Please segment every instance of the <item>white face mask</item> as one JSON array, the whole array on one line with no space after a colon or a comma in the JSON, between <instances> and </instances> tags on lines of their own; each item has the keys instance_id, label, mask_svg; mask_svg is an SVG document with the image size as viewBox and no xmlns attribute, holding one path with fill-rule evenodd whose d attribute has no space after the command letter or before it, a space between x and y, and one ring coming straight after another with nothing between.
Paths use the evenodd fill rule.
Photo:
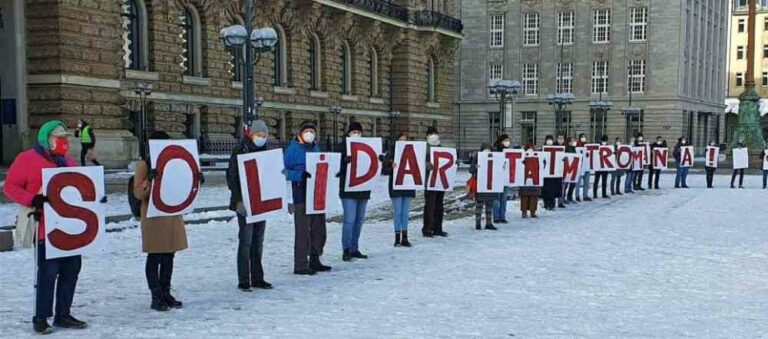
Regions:
<instances>
[{"instance_id":1,"label":"white face mask","mask_svg":"<svg viewBox=\"0 0 768 339\"><path fill-rule=\"evenodd\" d=\"M656 142L659 146L660 144L661 146L662 142L661 140L657 140Z\"/></svg>"},{"instance_id":2,"label":"white face mask","mask_svg":"<svg viewBox=\"0 0 768 339\"><path fill-rule=\"evenodd\" d=\"M260 147L264 146L266 144L267 138L265 137L261 137L254 135L252 138L253 143L257 146Z\"/></svg>"},{"instance_id":3,"label":"white face mask","mask_svg":"<svg viewBox=\"0 0 768 339\"><path fill-rule=\"evenodd\" d=\"M315 134L311 132L306 132L302 134L302 138L304 142L308 143L312 143L315 139Z\"/></svg>"},{"instance_id":4,"label":"white face mask","mask_svg":"<svg viewBox=\"0 0 768 339\"><path fill-rule=\"evenodd\" d=\"M643 137L639 137L637 140L639 142L641 142L645 139Z\"/></svg>"},{"instance_id":5,"label":"white face mask","mask_svg":"<svg viewBox=\"0 0 768 339\"><path fill-rule=\"evenodd\" d=\"M502 144L503 147L508 148L510 146L510 142L508 141L503 141Z\"/></svg>"},{"instance_id":6,"label":"white face mask","mask_svg":"<svg viewBox=\"0 0 768 339\"><path fill-rule=\"evenodd\" d=\"M557 140L558 144L562 145L563 143L564 145L564 141L563 139L559 139Z\"/></svg>"},{"instance_id":7,"label":"white face mask","mask_svg":"<svg viewBox=\"0 0 768 339\"><path fill-rule=\"evenodd\" d=\"M440 135L434 134L427 136L427 141L429 144L434 146L439 144L440 140L439 136Z\"/></svg>"},{"instance_id":8,"label":"white face mask","mask_svg":"<svg viewBox=\"0 0 768 339\"><path fill-rule=\"evenodd\" d=\"M361 133L359 132L353 132L349 134L350 137L355 138L361 137Z\"/></svg>"},{"instance_id":9,"label":"white face mask","mask_svg":"<svg viewBox=\"0 0 768 339\"><path fill-rule=\"evenodd\" d=\"M586 140L587 139L583 137L581 138L580 139L581 142L585 142Z\"/></svg>"},{"instance_id":10,"label":"white face mask","mask_svg":"<svg viewBox=\"0 0 768 339\"><path fill-rule=\"evenodd\" d=\"M553 143L553 141L551 140L546 140L545 143L547 145L552 145Z\"/></svg>"},{"instance_id":11,"label":"white face mask","mask_svg":"<svg viewBox=\"0 0 768 339\"><path fill-rule=\"evenodd\" d=\"M571 142L570 144L571 146L575 146L578 144L575 142Z\"/></svg>"},{"instance_id":12,"label":"white face mask","mask_svg":"<svg viewBox=\"0 0 768 339\"><path fill-rule=\"evenodd\" d=\"M83 124L82 123L78 123L77 126L78 128L82 128L83 126Z\"/></svg>"},{"instance_id":13,"label":"white face mask","mask_svg":"<svg viewBox=\"0 0 768 339\"><path fill-rule=\"evenodd\" d=\"M607 143L608 142L602 141L601 140L601 145L606 145Z\"/></svg>"},{"instance_id":14,"label":"white face mask","mask_svg":"<svg viewBox=\"0 0 768 339\"><path fill-rule=\"evenodd\" d=\"M684 139L683 139L680 141L684 144L686 144L686 140Z\"/></svg>"}]
</instances>

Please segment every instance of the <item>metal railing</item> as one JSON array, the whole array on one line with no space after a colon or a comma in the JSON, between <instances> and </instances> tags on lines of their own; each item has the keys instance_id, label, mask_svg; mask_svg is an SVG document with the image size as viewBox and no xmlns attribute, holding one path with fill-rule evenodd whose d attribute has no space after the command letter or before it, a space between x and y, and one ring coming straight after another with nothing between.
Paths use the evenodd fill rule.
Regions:
<instances>
[{"instance_id":1,"label":"metal railing","mask_svg":"<svg viewBox=\"0 0 768 339\"><path fill-rule=\"evenodd\" d=\"M438 12L427 10L415 11L411 11L402 6L391 3L389 0L335 0L364 10L407 23L411 23L418 26L424 26L440 28L459 33L463 32L463 25L461 20Z\"/></svg>"},{"instance_id":2,"label":"metal railing","mask_svg":"<svg viewBox=\"0 0 768 339\"><path fill-rule=\"evenodd\" d=\"M397 5L385 0L338 0L341 2L375 13L398 20L406 22L408 19L408 11L405 7Z\"/></svg>"},{"instance_id":3,"label":"metal railing","mask_svg":"<svg viewBox=\"0 0 768 339\"><path fill-rule=\"evenodd\" d=\"M412 12L412 22L418 26L429 26L448 30L459 33L463 32L463 25L461 20L438 12L427 10L418 11Z\"/></svg>"}]
</instances>

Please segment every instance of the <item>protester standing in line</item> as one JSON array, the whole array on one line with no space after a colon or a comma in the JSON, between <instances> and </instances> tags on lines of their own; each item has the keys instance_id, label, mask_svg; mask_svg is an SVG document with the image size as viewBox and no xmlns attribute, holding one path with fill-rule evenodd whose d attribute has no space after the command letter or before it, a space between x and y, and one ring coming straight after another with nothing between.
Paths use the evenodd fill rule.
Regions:
<instances>
[{"instance_id":1,"label":"protester standing in line","mask_svg":"<svg viewBox=\"0 0 768 339\"><path fill-rule=\"evenodd\" d=\"M621 190L621 180L623 176L624 172L623 170L616 168L611 173L611 178L610 187L611 195L622 195ZM617 137L614 142L615 150L615 158L618 163L618 149L622 144L621 138Z\"/></svg>"},{"instance_id":2,"label":"protester standing in line","mask_svg":"<svg viewBox=\"0 0 768 339\"><path fill-rule=\"evenodd\" d=\"M533 186L523 186L519 188L520 200L520 207L522 214L522 218L528 218L528 214L530 211L530 218L538 218L536 213L538 204L538 197L541 192L541 187ZM534 151L534 146L530 142L525 149L525 153L524 166L533 166L532 162L538 162L538 159L530 157Z\"/></svg>"},{"instance_id":3,"label":"protester standing in line","mask_svg":"<svg viewBox=\"0 0 768 339\"><path fill-rule=\"evenodd\" d=\"M321 152L320 145L316 142L317 128L313 122L304 122L301 126L298 134L291 141L285 152L284 161L286 177L291 183L293 202L290 209L294 216L295 235L294 252L294 274L301 275L313 275L317 272L331 271L331 267L323 264L320 259L326 242L326 214L317 214L307 215L306 210L306 201L307 179L311 177L306 168L306 153L316 153Z\"/></svg>"},{"instance_id":4,"label":"protester standing in line","mask_svg":"<svg viewBox=\"0 0 768 339\"><path fill-rule=\"evenodd\" d=\"M566 185L562 176L557 178L560 184L560 188L559 195L556 199L556 204L558 208L565 208ZM555 146L560 146L565 148L567 146L565 142L565 137L562 135L557 135L555 142Z\"/></svg>"},{"instance_id":5,"label":"protester standing in line","mask_svg":"<svg viewBox=\"0 0 768 339\"><path fill-rule=\"evenodd\" d=\"M571 203L575 204L576 202L573 197L575 188L577 184L575 183L565 183L564 196L566 197L565 202L567 204L571 204ZM566 153L575 154L576 150L577 141L573 138L568 138L568 139L565 151ZM579 168L579 174L578 178L582 177L581 176L581 172Z\"/></svg>"},{"instance_id":6,"label":"protester standing in line","mask_svg":"<svg viewBox=\"0 0 768 339\"><path fill-rule=\"evenodd\" d=\"M734 169L732 175L730 187L733 189L735 188L734 183L737 175L738 173L739 179L739 188L742 189L744 188L743 183L744 173L744 169ZM740 149L745 148L745 143L744 145L743 141L739 141L736 147Z\"/></svg>"},{"instance_id":7,"label":"protester standing in line","mask_svg":"<svg viewBox=\"0 0 768 339\"><path fill-rule=\"evenodd\" d=\"M415 190L393 190L393 185L397 167L394 162L395 144L393 142L387 154L387 160L385 166L385 170L389 175L389 195L392 202L393 212L393 217L395 236L394 247L411 247L412 245L408 239L408 233L409 215L411 203L415 196ZM407 134L400 132L397 137L397 141L408 141ZM424 178L425 182L426 185L426 178Z\"/></svg>"},{"instance_id":8,"label":"protester standing in line","mask_svg":"<svg viewBox=\"0 0 768 339\"><path fill-rule=\"evenodd\" d=\"M367 204L370 198L371 191L349 192L345 191L345 178L351 161L351 157L347 155L347 138L357 138L362 137L362 126L359 122L351 121L346 136L337 147L342 153L342 157L339 175L340 180L340 197L342 201L343 213L342 241L343 253L342 257L343 261L351 261L354 259L367 259L368 256L359 251L359 240L366 213Z\"/></svg>"},{"instance_id":9,"label":"protester standing in line","mask_svg":"<svg viewBox=\"0 0 768 339\"><path fill-rule=\"evenodd\" d=\"M445 192L431 191L426 191L424 195L425 201L424 222L422 230L423 236L428 237L438 236L445 237L449 234L443 231L444 198ZM429 156L432 147L440 147L440 137L437 129L431 126L427 130L427 178L429 176L433 166L430 161Z\"/></svg>"},{"instance_id":10,"label":"protester standing in line","mask_svg":"<svg viewBox=\"0 0 768 339\"><path fill-rule=\"evenodd\" d=\"M237 159L238 155L266 151L267 149L268 129L266 123L261 120L256 120L245 132L243 138L238 146L234 148L229 161L229 166L226 174L227 184L231 194L229 208L237 213L237 217L239 229L238 238L239 238L237 259L238 277L238 288L243 291L250 292L252 287L264 289L272 289L272 285L264 280L264 273L262 263L263 244L266 225L266 221L247 223L246 219L247 213L243 203L240 185L241 181Z\"/></svg>"},{"instance_id":11,"label":"protester standing in line","mask_svg":"<svg viewBox=\"0 0 768 339\"><path fill-rule=\"evenodd\" d=\"M634 193L634 180L636 172L636 171L633 170L632 165L630 168L625 171L626 175L624 187L624 193ZM630 139L629 144L630 146L635 144L635 139L634 137ZM632 164L634 163L634 154L630 155L633 159L631 163Z\"/></svg>"},{"instance_id":12,"label":"protester standing in line","mask_svg":"<svg viewBox=\"0 0 768 339\"><path fill-rule=\"evenodd\" d=\"M587 201L593 201L589 196L590 182L591 173L589 171L585 171L584 174L579 177L579 181L576 186L576 202ZM577 143L577 147L585 147L587 140L586 136L583 132L579 135L579 139ZM584 161L589 161L589 159L584 159Z\"/></svg>"},{"instance_id":13,"label":"protester standing in line","mask_svg":"<svg viewBox=\"0 0 768 339\"><path fill-rule=\"evenodd\" d=\"M498 194L496 199L494 199L493 204L493 223L499 223L504 224L508 223L506 216L507 202L510 191L510 187L505 187L502 193ZM492 152L502 152L511 146L511 140L507 134L501 134L497 139L492 148Z\"/></svg>"},{"instance_id":14,"label":"protester standing in line","mask_svg":"<svg viewBox=\"0 0 768 339\"><path fill-rule=\"evenodd\" d=\"M80 255L54 259L46 259L45 218L43 207L48 198L42 193L42 169L76 166L75 161L67 155L69 149L66 126L57 120L47 122L41 126L37 136L37 141L33 148L19 154L9 168L3 189L5 196L24 207L33 208L39 223L36 232L37 270L35 294L35 309L32 321L34 330L40 334L48 334L53 332L53 328L48 324L48 318L54 316L54 326L63 328L82 329L87 327L86 323L77 319L71 315L71 308L82 263ZM56 314L53 314L55 296Z\"/></svg>"},{"instance_id":15,"label":"protester standing in line","mask_svg":"<svg viewBox=\"0 0 768 339\"><path fill-rule=\"evenodd\" d=\"M475 192L475 212L476 230L482 230L482 222L481 222L483 210L485 208L485 217L486 221L485 230L497 230L492 219L494 200L497 198L498 194L494 193L483 193ZM478 162L479 155L475 154L471 160L471 165L469 171L473 179L477 180ZM492 152L492 147L486 143L482 143L479 152Z\"/></svg>"},{"instance_id":16,"label":"protester standing in line","mask_svg":"<svg viewBox=\"0 0 768 339\"><path fill-rule=\"evenodd\" d=\"M81 145L80 161L82 166L86 166L86 163L89 159L94 165L99 166L100 164L97 160L95 154L96 150L95 149L96 138L92 126L82 119L78 119L77 128L75 132L75 137L79 138Z\"/></svg>"},{"instance_id":17,"label":"protester standing in line","mask_svg":"<svg viewBox=\"0 0 768 339\"><path fill-rule=\"evenodd\" d=\"M676 162L676 167L675 188L689 188L687 185L687 179L689 168L681 166L682 154L682 147L688 146L687 141L685 137L679 137L678 141L673 150L674 158Z\"/></svg>"},{"instance_id":18,"label":"protester standing in line","mask_svg":"<svg viewBox=\"0 0 768 339\"><path fill-rule=\"evenodd\" d=\"M608 175L608 171L598 171L595 175L595 179L593 187L593 195L596 199L598 195L598 188L602 178L602 197L605 199L610 198L607 194ZM608 135L603 135L601 139L601 145L603 146L607 145L608 141Z\"/></svg>"},{"instance_id":19,"label":"protester standing in line","mask_svg":"<svg viewBox=\"0 0 768 339\"><path fill-rule=\"evenodd\" d=\"M561 195L562 191L562 177L560 178L544 178L543 180L542 197L544 201L544 208L550 211L554 210L556 206L556 199ZM547 135L545 138L545 146L554 146L554 140L551 135ZM549 161L548 154L547 155L547 161Z\"/></svg>"},{"instance_id":20,"label":"protester standing in line","mask_svg":"<svg viewBox=\"0 0 768 339\"><path fill-rule=\"evenodd\" d=\"M634 190L641 191L646 190L642 186L643 178L643 174L645 165L641 165L639 170L635 171L635 175ZM642 133L639 133L636 138L636 142L635 142L634 146L639 147L644 147L643 142L644 144L644 137ZM650 154L646 154L649 158L653 155Z\"/></svg>"},{"instance_id":21,"label":"protester standing in line","mask_svg":"<svg viewBox=\"0 0 768 339\"><path fill-rule=\"evenodd\" d=\"M706 180L707 184L707 188L709 189L713 188L713 178L717 168L717 164L715 163L715 166L709 166L707 162L705 161ZM715 147L717 143L714 140L710 141L709 146ZM715 162L717 162L719 160L714 158Z\"/></svg>"},{"instance_id":22,"label":"protester standing in line","mask_svg":"<svg viewBox=\"0 0 768 339\"><path fill-rule=\"evenodd\" d=\"M660 180L661 169L656 169L653 165L653 161L651 161L649 168L648 185L648 189L659 189L659 178ZM655 143L651 145L651 150L649 156L652 159L654 153L654 149L659 148L667 148L667 143L663 140L661 136L657 136Z\"/></svg>"}]
</instances>

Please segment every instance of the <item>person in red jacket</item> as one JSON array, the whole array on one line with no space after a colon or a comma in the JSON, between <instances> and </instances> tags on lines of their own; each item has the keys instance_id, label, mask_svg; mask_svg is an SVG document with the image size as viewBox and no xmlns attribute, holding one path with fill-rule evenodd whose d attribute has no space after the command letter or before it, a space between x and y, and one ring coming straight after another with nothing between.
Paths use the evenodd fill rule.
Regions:
<instances>
[{"instance_id":1,"label":"person in red jacket","mask_svg":"<svg viewBox=\"0 0 768 339\"><path fill-rule=\"evenodd\" d=\"M73 317L70 311L81 266L81 255L47 260L45 253L45 216L43 212L43 204L48 200L42 193L42 170L47 168L68 167L76 166L74 160L67 155L69 148L66 127L61 121L53 120L42 125L37 136L37 142L31 149L21 153L10 166L4 186L4 195L18 204L35 209L39 222L36 241L37 259L36 298L33 329L40 334L48 334L54 331L48 323L48 318L53 316L54 292L56 301L56 312L53 325L60 328L83 329L87 327L86 323Z\"/></svg>"}]
</instances>

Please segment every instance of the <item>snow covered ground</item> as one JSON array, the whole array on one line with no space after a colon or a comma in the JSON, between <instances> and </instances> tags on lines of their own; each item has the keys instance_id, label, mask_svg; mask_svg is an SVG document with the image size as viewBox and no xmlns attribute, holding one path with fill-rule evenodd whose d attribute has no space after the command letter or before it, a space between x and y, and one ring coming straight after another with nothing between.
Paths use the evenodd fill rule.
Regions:
<instances>
[{"instance_id":1,"label":"snow covered ground","mask_svg":"<svg viewBox=\"0 0 768 339\"><path fill-rule=\"evenodd\" d=\"M578 205L554 212L542 211L540 220L520 220L515 203L509 207L509 224L496 231L474 231L474 221L467 217L447 221L445 228L451 235L444 239L424 239L419 236L420 220L411 220L414 248L394 248L391 223L378 217L364 225L360 247L372 258L347 264L340 260L340 224L329 224L325 261L334 267L332 272L311 277L292 276L293 227L289 216L268 223L264 260L267 280L275 284L275 290L244 293L236 289L235 253L237 244L236 223L213 223L188 227L190 249L177 254L174 281L175 295L185 302L185 308L165 313L151 312L143 272L144 262L138 228L108 234L109 251L105 256L85 258L73 314L91 323L85 332L60 330L55 337L154 338L172 336L192 338L215 337L345 338L396 337L670 337L768 337L768 234L765 230L767 192L755 188L761 185L759 176L747 176L746 185L752 189L734 190L725 188L730 177L717 176L715 190L704 190L704 176L690 176L691 190L671 190L673 176L663 175L662 185L665 189ZM11 338L31 336L32 284L32 254L28 249L0 254L0 336ZM370 215L385 213L386 190L376 190Z\"/></svg>"}]
</instances>

